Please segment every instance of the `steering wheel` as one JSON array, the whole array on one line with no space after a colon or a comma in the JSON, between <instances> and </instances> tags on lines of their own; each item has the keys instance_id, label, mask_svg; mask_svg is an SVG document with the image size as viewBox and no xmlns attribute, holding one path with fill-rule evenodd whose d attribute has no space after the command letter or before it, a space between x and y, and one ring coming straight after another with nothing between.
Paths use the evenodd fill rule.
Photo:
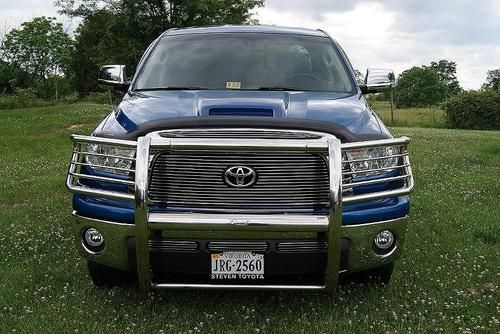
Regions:
<instances>
[{"instance_id":1,"label":"steering wheel","mask_svg":"<svg viewBox=\"0 0 500 334\"><path fill-rule=\"evenodd\" d=\"M314 74L310 73L298 73L300 74L295 74L290 76L290 79L302 79L300 78L307 79L311 79L316 80L322 82L324 82L324 80L315 76Z\"/></svg>"}]
</instances>

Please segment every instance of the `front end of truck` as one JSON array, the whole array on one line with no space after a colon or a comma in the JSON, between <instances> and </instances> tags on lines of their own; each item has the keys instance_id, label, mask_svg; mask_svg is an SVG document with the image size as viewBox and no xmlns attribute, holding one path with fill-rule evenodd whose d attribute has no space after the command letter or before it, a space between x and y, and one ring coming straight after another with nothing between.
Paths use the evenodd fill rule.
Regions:
<instances>
[{"instance_id":1,"label":"front end of truck","mask_svg":"<svg viewBox=\"0 0 500 334\"><path fill-rule=\"evenodd\" d=\"M364 101L361 87L354 83L352 71L344 52L321 31L280 29L273 27L217 27L168 32L148 49L122 103L96 130L92 136L72 135L73 149L66 185L73 194L74 235L81 254L88 260L90 276L96 285L112 285L125 276L134 277L142 289L301 289L334 291L341 275L371 271L387 282L394 262L400 255L404 244L410 193L414 186L408 151L409 137L393 138ZM105 73L118 78L120 87L125 85L121 68L105 67ZM220 44L226 47L224 61L220 61ZM245 62L253 71L241 71ZM193 45L206 52L192 52Z\"/></svg>"},{"instance_id":2,"label":"front end of truck","mask_svg":"<svg viewBox=\"0 0 500 334\"><path fill-rule=\"evenodd\" d=\"M402 251L405 235L405 218L408 212L408 194L414 186L407 150L408 137L352 143L343 143L332 134L295 130L206 128L152 132L133 141L84 136L73 136L74 150L67 181L68 188L74 193L75 234L82 254L89 260L108 267L135 273L142 288L224 288L335 289L340 273L354 273L392 264ZM220 263L225 252L248 258L249 269L215 268L217 259ZM303 277L306 283L286 284ZM235 176L227 175L233 166Z\"/></svg>"}]
</instances>

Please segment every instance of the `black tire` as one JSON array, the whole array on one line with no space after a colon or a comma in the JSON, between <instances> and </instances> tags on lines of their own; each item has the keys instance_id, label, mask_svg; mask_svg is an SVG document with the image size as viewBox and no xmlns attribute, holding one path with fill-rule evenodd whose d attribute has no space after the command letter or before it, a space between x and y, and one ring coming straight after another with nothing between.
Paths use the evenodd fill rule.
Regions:
<instances>
[{"instance_id":1,"label":"black tire","mask_svg":"<svg viewBox=\"0 0 500 334\"><path fill-rule=\"evenodd\" d=\"M135 281L135 277L131 273L109 267L96 263L92 261L87 261L87 264L89 275L93 283L97 287L103 287L110 288L118 286L128 285L132 285Z\"/></svg>"}]
</instances>

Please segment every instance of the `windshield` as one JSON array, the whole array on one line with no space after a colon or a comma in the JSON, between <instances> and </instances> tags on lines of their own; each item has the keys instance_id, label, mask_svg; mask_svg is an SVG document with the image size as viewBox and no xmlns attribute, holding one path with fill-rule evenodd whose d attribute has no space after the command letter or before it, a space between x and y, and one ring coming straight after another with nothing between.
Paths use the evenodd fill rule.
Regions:
<instances>
[{"instance_id":1,"label":"windshield","mask_svg":"<svg viewBox=\"0 0 500 334\"><path fill-rule=\"evenodd\" d=\"M217 34L195 34L171 36L164 37L151 53L136 82L135 90L173 89L219 89L254 90L292 90L315 91L353 92L354 85L343 61L338 52L329 38L295 35L253 33L221 33Z\"/></svg>"}]
</instances>

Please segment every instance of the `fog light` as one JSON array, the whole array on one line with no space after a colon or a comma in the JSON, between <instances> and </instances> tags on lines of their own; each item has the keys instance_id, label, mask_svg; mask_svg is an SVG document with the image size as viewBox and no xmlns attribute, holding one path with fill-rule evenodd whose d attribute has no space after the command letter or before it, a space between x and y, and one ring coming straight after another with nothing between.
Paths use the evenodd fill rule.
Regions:
<instances>
[{"instance_id":1,"label":"fog light","mask_svg":"<svg viewBox=\"0 0 500 334\"><path fill-rule=\"evenodd\" d=\"M104 238L103 236L97 229L93 228L89 228L83 232L83 239L84 245L89 251L94 252L99 252L103 250L104 248Z\"/></svg>"},{"instance_id":2,"label":"fog light","mask_svg":"<svg viewBox=\"0 0 500 334\"><path fill-rule=\"evenodd\" d=\"M387 230L384 230L376 235L374 241L375 246L380 249L383 250L387 250L391 248L394 244L395 238L393 233Z\"/></svg>"}]
</instances>

